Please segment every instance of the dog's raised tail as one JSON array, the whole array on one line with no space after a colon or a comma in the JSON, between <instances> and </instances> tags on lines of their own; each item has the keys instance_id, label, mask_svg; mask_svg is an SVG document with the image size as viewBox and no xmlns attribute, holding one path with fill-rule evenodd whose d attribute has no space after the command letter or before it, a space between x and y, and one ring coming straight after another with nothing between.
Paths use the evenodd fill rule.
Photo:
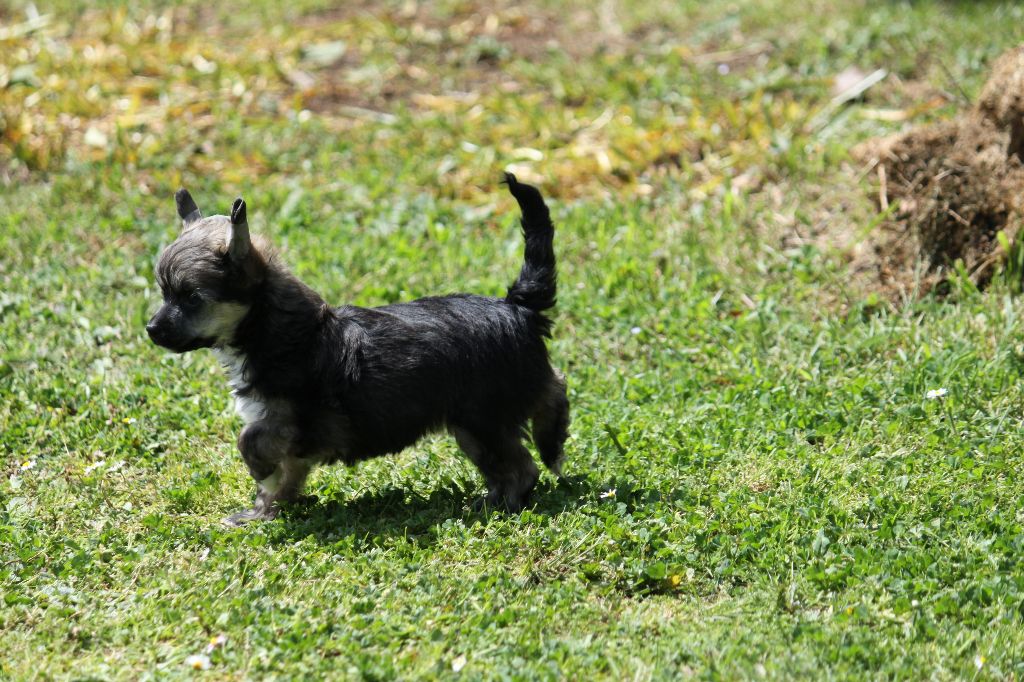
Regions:
<instances>
[{"instance_id":1,"label":"dog's raised tail","mask_svg":"<svg viewBox=\"0 0 1024 682\"><path fill-rule=\"evenodd\" d=\"M520 183L512 173L506 172L504 178L512 195L518 201L522 214L521 222L525 239L525 250L524 261L517 280L509 287L506 297L507 301L538 312L552 308L556 301L556 263L553 245L554 230L548 209L539 190L531 185Z\"/></svg>"}]
</instances>

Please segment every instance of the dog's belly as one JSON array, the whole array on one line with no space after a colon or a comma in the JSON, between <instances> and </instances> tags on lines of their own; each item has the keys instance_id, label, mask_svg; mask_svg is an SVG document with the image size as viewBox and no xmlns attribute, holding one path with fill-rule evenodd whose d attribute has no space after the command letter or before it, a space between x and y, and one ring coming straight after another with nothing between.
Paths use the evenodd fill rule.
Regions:
<instances>
[{"instance_id":1,"label":"dog's belly","mask_svg":"<svg viewBox=\"0 0 1024 682\"><path fill-rule=\"evenodd\" d=\"M410 414L404 410L397 414L389 410L379 410L367 405L343 405L330 401L296 406L292 413L292 422L301 435L303 452L323 463L343 462L349 464L380 456L397 453L414 444L427 434L445 428L440 414Z\"/></svg>"},{"instance_id":2,"label":"dog's belly","mask_svg":"<svg viewBox=\"0 0 1024 682\"><path fill-rule=\"evenodd\" d=\"M399 452L413 445L433 429L401 429L401 433L385 433L373 428L367 428L346 417L341 417L329 425L320 425L316 446L309 448L319 453L318 458L325 463L340 462L353 464L359 461Z\"/></svg>"}]
</instances>

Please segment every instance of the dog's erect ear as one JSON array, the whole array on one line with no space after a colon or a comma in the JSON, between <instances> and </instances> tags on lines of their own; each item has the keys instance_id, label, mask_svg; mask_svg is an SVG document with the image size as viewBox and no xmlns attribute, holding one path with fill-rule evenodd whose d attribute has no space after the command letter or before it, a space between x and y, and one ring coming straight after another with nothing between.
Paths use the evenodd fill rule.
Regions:
<instances>
[{"instance_id":1,"label":"dog's erect ear","mask_svg":"<svg viewBox=\"0 0 1024 682\"><path fill-rule=\"evenodd\" d=\"M229 258L237 262L241 262L249 255L251 248L251 243L247 221L246 210L246 204L240 196L235 201L232 207L230 216L231 234L228 249Z\"/></svg>"},{"instance_id":2,"label":"dog's erect ear","mask_svg":"<svg viewBox=\"0 0 1024 682\"><path fill-rule=\"evenodd\" d=\"M175 198L177 209L179 216L182 220L183 229L187 228L193 223L201 219L202 215L195 202L187 190L181 187L175 194Z\"/></svg>"}]
</instances>

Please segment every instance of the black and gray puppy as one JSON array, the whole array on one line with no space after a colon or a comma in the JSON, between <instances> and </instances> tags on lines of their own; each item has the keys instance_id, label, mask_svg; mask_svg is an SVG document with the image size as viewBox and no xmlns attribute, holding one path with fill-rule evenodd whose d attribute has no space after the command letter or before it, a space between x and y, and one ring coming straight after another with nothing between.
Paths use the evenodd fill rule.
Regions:
<instances>
[{"instance_id":1,"label":"black and gray puppy","mask_svg":"<svg viewBox=\"0 0 1024 682\"><path fill-rule=\"evenodd\" d=\"M538 469L523 443L527 422L531 422L533 440L545 465L558 474L570 416L564 379L550 364L544 338L550 337L551 321L544 313L555 304L556 277L552 222L540 192L507 173L504 178L521 208L526 254L519 276L502 299L460 293L374 308L332 307L285 268L262 240L250 238L243 199L235 200L230 216L203 216L186 189L175 196L183 227L179 238L161 254L156 272L164 303L146 326L152 341L176 353L211 347L227 370L238 412L246 423L238 439L239 451L258 487L253 508L230 516L231 524L275 517L281 502L297 499L314 464L356 461L402 450L429 432L446 428L482 473L488 489L485 503L514 511L523 508L538 480Z\"/></svg>"}]
</instances>

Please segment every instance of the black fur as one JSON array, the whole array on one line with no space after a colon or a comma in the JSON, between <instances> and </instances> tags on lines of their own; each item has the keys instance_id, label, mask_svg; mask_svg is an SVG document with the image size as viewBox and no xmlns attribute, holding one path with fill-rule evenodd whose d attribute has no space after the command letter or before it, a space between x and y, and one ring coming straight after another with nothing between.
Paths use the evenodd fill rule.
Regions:
<instances>
[{"instance_id":1,"label":"black fur","mask_svg":"<svg viewBox=\"0 0 1024 682\"><path fill-rule=\"evenodd\" d=\"M554 229L550 219L549 211L539 191L533 186L518 183L513 173L505 173L505 181L523 210L522 224L525 243L524 263L517 279L509 288L506 299L510 302L538 312L552 308L556 301L556 266L553 245ZM551 323L541 315L540 320L547 334Z\"/></svg>"},{"instance_id":2,"label":"black fur","mask_svg":"<svg viewBox=\"0 0 1024 682\"><path fill-rule=\"evenodd\" d=\"M239 404L256 411L239 438L240 451L260 485L255 508L232 518L237 522L274 515L279 501L296 496L311 465L339 461L349 463L401 450L433 430L448 429L487 479L489 503L517 511L525 504L537 481L538 471L522 442L528 422L543 462L557 473L567 432L568 406L563 379L550 365L544 340L552 330L546 312L555 304L556 278L552 222L540 192L506 173L506 182L520 206L526 246L523 267L504 299L458 293L369 309L351 306L329 307L323 299L256 247L237 263L237 233L225 249L221 301L244 305L246 312L227 336L210 344L241 363L241 371L233 384ZM173 244L161 260L160 282L188 279L174 272ZM245 222L245 204L237 201L230 222Z\"/></svg>"},{"instance_id":3,"label":"black fur","mask_svg":"<svg viewBox=\"0 0 1024 682\"><path fill-rule=\"evenodd\" d=\"M177 210L180 218L187 224L194 222L202 217L200 212L195 202L186 189L180 189L175 195Z\"/></svg>"}]
</instances>

